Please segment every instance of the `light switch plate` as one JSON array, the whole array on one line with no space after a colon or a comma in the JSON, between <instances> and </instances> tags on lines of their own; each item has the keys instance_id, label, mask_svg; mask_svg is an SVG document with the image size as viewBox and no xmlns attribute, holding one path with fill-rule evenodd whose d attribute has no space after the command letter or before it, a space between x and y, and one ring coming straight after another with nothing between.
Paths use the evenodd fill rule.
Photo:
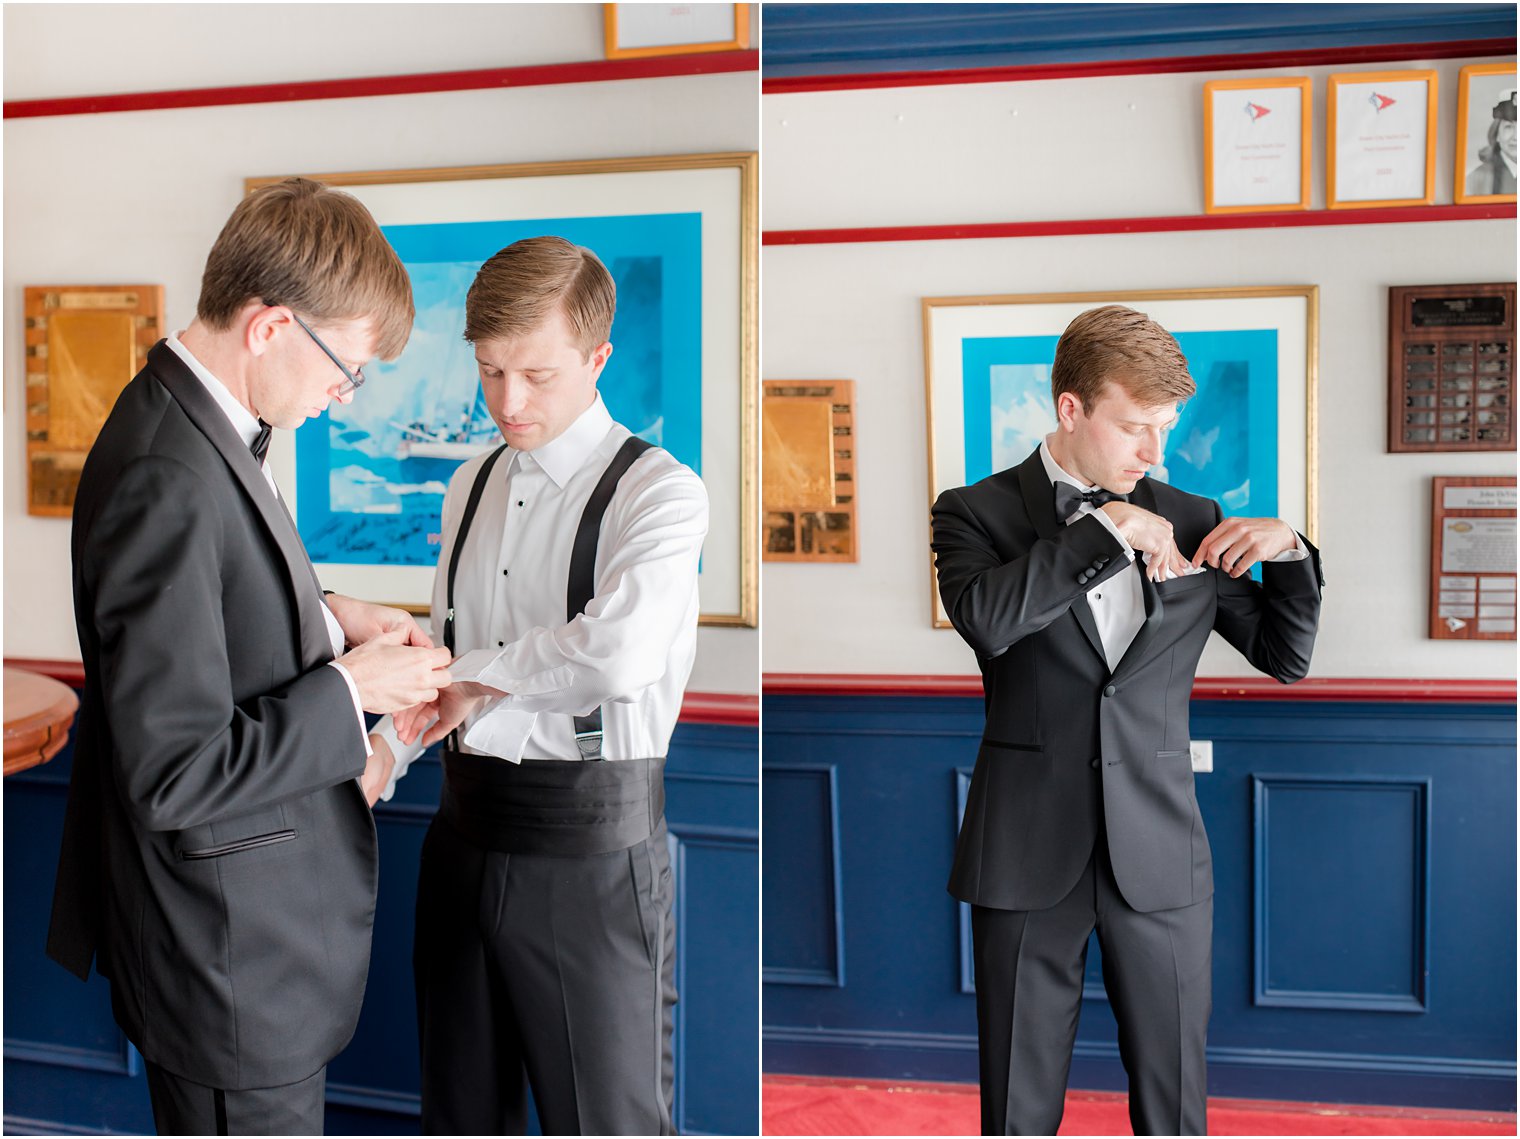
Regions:
<instances>
[{"instance_id":1,"label":"light switch plate","mask_svg":"<svg viewBox=\"0 0 1520 1139\"><path fill-rule=\"evenodd\" d=\"M1213 769L1213 746L1211 740L1191 740L1190 745L1190 753L1192 769L1195 773L1211 773Z\"/></svg>"}]
</instances>

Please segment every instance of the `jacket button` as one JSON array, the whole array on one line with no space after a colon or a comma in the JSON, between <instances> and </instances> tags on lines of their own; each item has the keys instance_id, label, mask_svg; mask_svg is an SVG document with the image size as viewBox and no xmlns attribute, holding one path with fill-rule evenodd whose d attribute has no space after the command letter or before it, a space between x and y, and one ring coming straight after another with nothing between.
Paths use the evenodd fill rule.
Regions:
<instances>
[{"instance_id":1,"label":"jacket button","mask_svg":"<svg viewBox=\"0 0 1520 1139\"><path fill-rule=\"evenodd\" d=\"M1100 759L1095 758L1090 761L1090 765L1092 769L1096 770L1100 768Z\"/></svg>"},{"instance_id":2,"label":"jacket button","mask_svg":"<svg viewBox=\"0 0 1520 1139\"><path fill-rule=\"evenodd\" d=\"M1086 570L1077 575L1076 581L1080 584L1086 584L1090 579L1091 575Z\"/></svg>"},{"instance_id":3,"label":"jacket button","mask_svg":"<svg viewBox=\"0 0 1520 1139\"><path fill-rule=\"evenodd\" d=\"M1112 685L1109 685L1104 688L1103 693L1104 697L1112 697L1116 692L1116 687Z\"/></svg>"},{"instance_id":4,"label":"jacket button","mask_svg":"<svg viewBox=\"0 0 1520 1139\"><path fill-rule=\"evenodd\" d=\"M1103 569L1104 562L1100 560L1095 560L1091 565L1092 570L1097 571Z\"/></svg>"}]
</instances>

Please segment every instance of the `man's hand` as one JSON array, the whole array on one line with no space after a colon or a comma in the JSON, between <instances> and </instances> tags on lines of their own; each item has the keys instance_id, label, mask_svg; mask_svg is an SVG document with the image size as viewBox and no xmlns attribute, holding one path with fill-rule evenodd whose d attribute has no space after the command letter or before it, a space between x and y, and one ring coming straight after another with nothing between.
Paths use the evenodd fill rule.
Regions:
<instances>
[{"instance_id":1,"label":"man's hand","mask_svg":"<svg viewBox=\"0 0 1520 1139\"><path fill-rule=\"evenodd\" d=\"M438 690L450 684L448 669L450 654L446 648L426 648L403 643L408 635L404 630L396 629L375 636L338 658L337 662L347 670L359 692L362 708L373 713L391 713L437 698Z\"/></svg>"},{"instance_id":2,"label":"man's hand","mask_svg":"<svg viewBox=\"0 0 1520 1139\"><path fill-rule=\"evenodd\" d=\"M1152 557L1143 570L1152 581L1160 581L1175 576L1179 576L1191 566L1176 546L1171 523L1164 518L1127 502L1113 500L1100 507L1112 520L1123 537L1138 554L1148 553Z\"/></svg>"},{"instance_id":3,"label":"man's hand","mask_svg":"<svg viewBox=\"0 0 1520 1139\"><path fill-rule=\"evenodd\" d=\"M1223 520L1204 540L1191 561L1196 566L1210 565L1238 579L1260 561L1267 561L1297 546L1297 536L1285 521L1273 518L1232 518Z\"/></svg>"},{"instance_id":4,"label":"man's hand","mask_svg":"<svg viewBox=\"0 0 1520 1139\"><path fill-rule=\"evenodd\" d=\"M430 721L435 721L422 738L423 746L430 746L446 736L477 710L488 699L504 696L505 692L474 682L458 682L440 691L435 700L421 703L396 715L393 721L398 737L405 743L410 744Z\"/></svg>"},{"instance_id":5,"label":"man's hand","mask_svg":"<svg viewBox=\"0 0 1520 1139\"><path fill-rule=\"evenodd\" d=\"M373 807L389 781L391 772L394 766L394 756L388 744L381 736L371 734L369 738L372 753L366 763L365 771L361 777L361 787L369 805Z\"/></svg>"},{"instance_id":6,"label":"man's hand","mask_svg":"<svg viewBox=\"0 0 1520 1139\"><path fill-rule=\"evenodd\" d=\"M325 597L326 604L340 625L348 645L357 646L365 643L384 633L401 630L405 635L401 643L431 649L434 643L421 629L413 616L403 610L365 602L337 594L330 594Z\"/></svg>"}]
</instances>

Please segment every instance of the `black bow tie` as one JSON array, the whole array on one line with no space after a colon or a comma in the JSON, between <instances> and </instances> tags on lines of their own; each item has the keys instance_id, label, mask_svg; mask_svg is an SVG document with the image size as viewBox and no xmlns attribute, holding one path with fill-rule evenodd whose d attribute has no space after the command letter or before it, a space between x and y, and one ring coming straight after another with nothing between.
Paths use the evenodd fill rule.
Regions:
<instances>
[{"instance_id":1,"label":"black bow tie","mask_svg":"<svg viewBox=\"0 0 1520 1139\"><path fill-rule=\"evenodd\" d=\"M268 451L272 430L271 426L260 419L258 433L250 445L250 449L257 463L262 466Z\"/></svg>"},{"instance_id":2,"label":"black bow tie","mask_svg":"<svg viewBox=\"0 0 1520 1139\"><path fill-rule=\"evenodd\" d=\"M1054 481L1055 511L1057 518L1064 522L1080 509L1085 502L1097 508L1110 501L1128 501L1127 495L1114 493L1100 488L1089 491L1084 491L1065 481Z\"/></svg>"}]
</instances>

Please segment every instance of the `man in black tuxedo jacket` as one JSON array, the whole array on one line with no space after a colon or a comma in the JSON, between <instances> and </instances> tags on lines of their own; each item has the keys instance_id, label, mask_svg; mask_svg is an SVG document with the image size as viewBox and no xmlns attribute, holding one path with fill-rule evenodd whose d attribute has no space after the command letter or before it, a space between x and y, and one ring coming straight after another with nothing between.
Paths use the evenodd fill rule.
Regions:
<instances>
[{"instance_id":1,"label":"man in black tuxedo jacket","mask_svg":"<svg viewBox=\"0 0 1520 1139\"><path fill-rule=\"evenodd\" d=\"M75 506L72 547L75 612L85 676L47 952L83 980L92 962L110 981L115 1018L145 1058L157 1130L175 1134L302 1134L322 1130L326 1064L352 1037L366 981L376 883L376 840L369 806L386 782L385 751L370 753L361 709L386 713L432 697L447 681L448 650L434 649L408 614L324 593L262 460L271 427L294 428L334 400L349 402L368 359L400 354L414 311L406 272L362 204L312 181L294 179L254 192L236 208L210 253L194 322L151 349L146 366L122 392L84 466Z\"/></svg>"},{"instance_id":2,"label":"man in black tuxedo jacket","mask_svg":"<svg viewBox=\"0 0 1520 1139\"><path fill-rule=\"evenodd\" d=\"M1204 1134L1206 1126L1205 1037L1211 1002L1212 866L1190 765L1188 711L1195 670L1212 628L1262 671L1287 684L1306 675L1317 626L1322 582L1317 551L1278 519L1222 519L1219 505L1144 476L1161 459L1164 436L1195 387L1174 338L1140 313L1110 305L1079 315L1060 338L1051 376L1058 428L1020 465L940 496L933 509L933 543L941 596L953 625L977 652L984 680L986 725L966 805L949 890L972 905L983 1129L988 1134L1055 1135L1063 1109L1089 935L1096 928L1102 949L1105 985L1118 1021L1120 1053L1130 1081L1130 1116L1136 1134ZM1262 585L1245 575L1263 562Z\"/></svg>"}]
</instances>

